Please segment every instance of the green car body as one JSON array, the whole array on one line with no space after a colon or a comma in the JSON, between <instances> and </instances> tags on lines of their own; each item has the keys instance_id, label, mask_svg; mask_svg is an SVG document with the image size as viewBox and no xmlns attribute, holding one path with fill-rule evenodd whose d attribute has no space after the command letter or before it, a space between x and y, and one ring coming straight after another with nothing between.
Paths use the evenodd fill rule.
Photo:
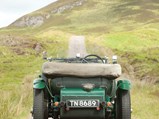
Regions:
<instances>
[{"instance_id":1,"label":"green car body","mask_svg":"<svg viewBox=\"0 0 159 119\"><path fill-rule=\"evenodd\" d=\"M119 113L130 113L131 104L130 101L130 95L129 93L131 88L131 84L129 80L119 80L102 77L96 76L98 77L82 77L68 76L64 76L50 77L43 74L38 78L34 80L33 84L34 94L33 117L35 119L47 119L51 117L55 119L61 118L59 119L86 119L84 118L91 119L130 119L132 115L124 116ZM119 106L122 101L129 99L129 104L128 111L124 112L120 112L123 107L124 106ZM122 95L126 92L126 96L128 93L128 98L124 99ZM88 88L87 86L85 87L84 85L88 85ZM39 105L43 105L40 108ZM39 93L39 92L43 92L44 93ZM37 97L35 96L38 95ZM117 98L119 97L120 99ZM41 109L36 109L39 108Z\"/></svg>"}]
</instances>

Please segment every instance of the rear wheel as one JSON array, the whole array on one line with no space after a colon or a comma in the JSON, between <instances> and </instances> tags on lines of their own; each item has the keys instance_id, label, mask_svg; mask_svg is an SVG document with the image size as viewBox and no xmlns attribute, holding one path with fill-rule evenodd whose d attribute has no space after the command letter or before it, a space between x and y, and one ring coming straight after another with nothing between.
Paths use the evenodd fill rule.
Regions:
<instances>
[{"instance_id":1,"label":"rear wheel","mask_svg":"<svg viewBox=\"0 0 159 119\"><path fill-rule=\"evenodd\" d=\"M44 90L36 89L34 89L34 93L33 108L33 119L48 119L48 112L47 105L47 101L44 97Z\"/></svg>"},{"instance_id":2,"label":"rear wheel","mask_svg":"<svg viewBox=\"0 0 159 119\"><path fill-rule=\"evenodd\" d=\"M117 92L116 108L116 119L131 119L131 104L130 95L130 91L126 90L121 90L120 88Z\"/></svg>"}]
</instances>

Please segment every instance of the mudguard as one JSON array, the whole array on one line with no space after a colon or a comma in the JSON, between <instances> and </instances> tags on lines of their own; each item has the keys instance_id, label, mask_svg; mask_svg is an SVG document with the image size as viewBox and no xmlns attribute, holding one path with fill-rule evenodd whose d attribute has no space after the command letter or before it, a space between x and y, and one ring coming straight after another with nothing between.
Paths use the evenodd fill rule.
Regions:
<instances>
[{"instance_id":1,"label":"mudguard","mask_svg":"<svg viewBox=\"0 0 159 119\"><path fill-rule=\"evenodd\" d=\"M44 89L45 87L45 82L42 78L38 78L34 80L33 84L33 88L36 89Z\"/></svg>"},{"instance_id":2,"label":"mudguard","mask_svg":"<svg viewBox=\"0 0 159 119\"><path fill-rule=\"evenodd\" d=\"M119 80L117 83L117 87L123 90L130 90L131 88L131 84L129 80Z\"/></svg>"}]
</instances>

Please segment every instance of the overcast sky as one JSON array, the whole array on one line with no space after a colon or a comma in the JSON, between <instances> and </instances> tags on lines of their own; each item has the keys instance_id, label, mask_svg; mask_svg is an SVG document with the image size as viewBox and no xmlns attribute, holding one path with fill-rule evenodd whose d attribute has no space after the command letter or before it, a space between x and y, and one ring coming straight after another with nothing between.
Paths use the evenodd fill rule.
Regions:
<instances>
[{"instance_id":1,"label":"overcast sky","mask_svg":"<svg viewBox=\"0 0 159 119\"><path fill-rule=\"evenodd\" d=\"M3 27L8 25L13 22L20 17L26 14L36 10L45 6L53 2L58 1L56 0L0 0L0 27Z\"/></svg>"}]
</instances>

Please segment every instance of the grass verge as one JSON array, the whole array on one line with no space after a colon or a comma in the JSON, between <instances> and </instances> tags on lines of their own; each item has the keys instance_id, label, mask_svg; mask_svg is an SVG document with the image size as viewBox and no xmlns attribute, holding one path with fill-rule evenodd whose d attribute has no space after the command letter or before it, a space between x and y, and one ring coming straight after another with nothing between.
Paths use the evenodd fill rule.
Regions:
<instances>
[{"instance_id":1,"label":"grass verge","mask_svg":"<svg viewBox=\"0 0 159 119\"><path fill-rule=\"evenodd\" d=\"M28 33L24 32L19 35L24 37L20 38L20 39L16 37L17 31L8 30L6 31L1 31L0 34L0 60L0 91L1 95L0 102L0 119L5 119L3 118L12 119L25 119L27 118L32 106L32 83L35 78L40 74L41 70L41 66L44 61L43 62L41 54L44 50L48 52L50 56L57 57L63 57L66 55L68 47L69 34L63 33L64 32L50 30L40 31L40 33L36 33L36 35L32 36L32 33ZM36 44L40 44L38 52L37 51L35 47ZM23 52L23 54L19 54L20 50L24 51L28 51L27 52ZM17 41L15 42L10 42L10 39L14 39L11 41ZM30 40L29 39L30 37L34 39ZM19 50L14 50L12 50L16 48ZM26 46L26 42L27 40L27 44ZM8 36L9 33L9 38Z\"/></svg>"},{"instance_id":2,"label":"grass verge","mask_svg":"<svg viewBox=\"0 0 159 119\"><path fill-rule=\"evenodd\" d=\"M132 114L132 119L158 119L159 115L158 111L159 107L159 102L158 104L159 96L159 85L149 84L148 83L134 82L133 85L132 92L131 90L132 106L133 111Z\"/></svg>"}]
</instances>

